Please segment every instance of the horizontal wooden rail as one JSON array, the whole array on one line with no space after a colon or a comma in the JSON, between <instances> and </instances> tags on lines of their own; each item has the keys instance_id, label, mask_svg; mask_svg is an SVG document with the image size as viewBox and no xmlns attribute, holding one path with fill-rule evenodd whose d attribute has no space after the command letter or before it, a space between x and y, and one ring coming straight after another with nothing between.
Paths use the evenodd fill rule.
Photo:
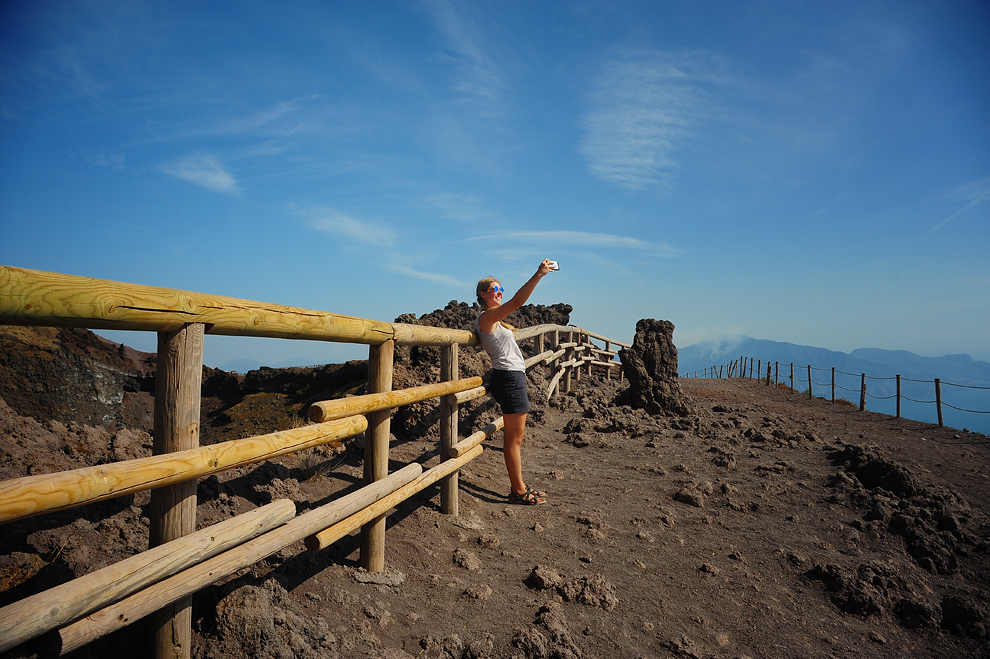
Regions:
<instances>
[{"instance_id":1,"label":"horizontal wooden rail","mask_svg":"<svg viewBox=\"0 0 990 659\"><path fill-rule=\"evenodd\" d=\"M127 283L4 266L0 266L0 324L80 327L92 329L132 330L164 332L176 331L189 323L204 323L208 334L315 340L377 345L393 338L398 345L478 345L477 336L470 331L377 321L314 310L166 288Z\"/></svg>"},{"instance_id":2,"label":"horizontal wooden rail","mask_svg":"<svg viewBox=\"0 0 990 659\"><path fill-rule=\"evenodd\" d=\"M483 453L483 447L477 446L457 458L447 460L425 472L417 478L384 497L372 505L326 529L306 538L305 545L311 551L319 551L359 528L366 523L384 514L389 510L430 485L460 469L464 465Z\"/></svg>"},{"instance_id":3,"label":"horizontal wooden rail","mask_svg":"<svg viewBox=\"0 0 990 659\"><path fill-rule=\"evenodd\" d=\"M551 324L543 324L514 330L514 336L517 342L540 335L556 331L564 332L577 331L576 327Z\"/></svg>"},{"instance_id":4,"label":"horizontal wooden rail","mask_svg":"<svg viewBox=\"0 0 990 659\"><path fill-rule=\"evenodd\" d=\"M455 457L459 457L463 455L499 430L504 428L504 417L500 416L482 429L465 438L451 447L451 454Z\"/></svg>"},{"instance_id":5,"label":"horizontal wooden rail","mask_svg":"<svg viewBox=\"0 0 990 659\"><path fill-rule=\"evenodd\" d=\"M0 609L0 653L51 630L98 610L143 588L223 552L283 524L295 516L296 508L291 500L281 499L267 505L158 546L68 582L16 602Z\"/></svg>"},{"instance_id":6,"label":"horizontal wooden rail","mask_svg":"<svg viewBox=\"0 0 990 659\"><path fill-rule=\"evenodd\" d=\"M364 431L368 421L361 415L330 422L155 456L49 474L42 474L8 480L0 483L0 524L50 511L61 510L136 492L174 484L239 466L251 464L289 453L341 440Z\"/></svg>"},{"instance_id":7,"label":"horizontal wooden rail","mask_svg":"<svg viewBox=\"0 0 990 659\"><path fill-rule=\"evenodd\" d=\"M322 422L358 414L364 414L393 408L471 389L482 385L481 376L419 386L401 390L348 397L313 403L309 410L309 418L315 422Z\"/></svg>"},{"instance_id":8,"label":"horizontal wooden rail","mask_svg":"<svg viewBox=\"0 0 990 659\"><path fill-rule=\"evenodd\" d=\"M289 520L285 525L255 538L229 551L222 553L164 580L60 630L50 656L64 655L90 642L140 619L161 607L193 593L296 542L352 516L417 478L423 472L421 464L414 463L337 500Z\"/></svg>"},{"instance_id":9,"label":"horizontal wooden rail","mask_svg":"<svg viewBox=\"0 0 990 659\"><path fill-rule=\"evenodd\" d=\"M632 346L629 344L611 339L607 337L597 333L585 330L582 330L588 337L595 338L608 343L615 344L627 348Z\"/></svg>"}]
</instances>

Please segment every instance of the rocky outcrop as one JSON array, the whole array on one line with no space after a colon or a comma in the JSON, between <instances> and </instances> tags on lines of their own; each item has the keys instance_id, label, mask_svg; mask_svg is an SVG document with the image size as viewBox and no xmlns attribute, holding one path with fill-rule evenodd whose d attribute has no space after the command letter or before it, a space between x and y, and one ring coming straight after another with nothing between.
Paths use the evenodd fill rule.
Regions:
<instances>
[{"instance_id":1,"label":"rocky outcrop","mask_svg":"<svg viewBox=\"0 0 990 659\"><path fill-rule=\"evenodd\" d=\"M635 338L631 347L620 350L619 355L624 371L630 382L630 402L634 408L641 408L654 415L686 415L690 413L690 408L678 382L677 350L672 340L674 325L670 321L649 319L643 319L637 322Z\"/></svg>"},{"instance_id":2,"label":"rocky outcrop","mask_svg":"<svg viewBox=\"0 0 990 659\"><path fill-rule=\"evenodd\" d=\"M33 418L42 423L51 420L67 423L71 421L114 430L121 427L130 427L150 431L153 420L153 401L156 354L142 352L108 341L86 329L66 328L0 326L0 395L17 414Z\"/></svg>"}]
</instances>

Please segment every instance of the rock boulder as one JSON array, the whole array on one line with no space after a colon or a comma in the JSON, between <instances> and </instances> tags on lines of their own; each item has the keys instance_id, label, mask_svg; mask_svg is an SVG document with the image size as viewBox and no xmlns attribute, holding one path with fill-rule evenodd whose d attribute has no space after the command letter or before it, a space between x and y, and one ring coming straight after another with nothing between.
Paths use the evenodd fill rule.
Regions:
<instances>
[{"instance_id":1,"label":"rock boulder","mask_svg":"<svg viewBox=\"0 0 990 659\"><path fill-rule=\"evenodd\" d=\"M637 322L636 331L632 347L619 350L619 355L624 371L630 382L630 401L633 407L644 409L653 415L686 415L690 413L690 408L678 382L678 364L677 350L672 340L674 324L665 320L643 319Z\"/></svg>"}]
</instances>

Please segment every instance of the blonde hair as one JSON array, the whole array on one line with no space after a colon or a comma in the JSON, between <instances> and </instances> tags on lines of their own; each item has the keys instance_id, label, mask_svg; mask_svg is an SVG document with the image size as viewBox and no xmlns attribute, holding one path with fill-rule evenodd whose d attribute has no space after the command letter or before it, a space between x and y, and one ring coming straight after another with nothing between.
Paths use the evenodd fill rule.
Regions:
<instances>
[{"instance_id":1,"label":"blonde hair","mask_svg":"<svg viewBox=\"0 0 990 659\"><path fill-rule=\"evenodd\" d=\"M480 280L479 281L476 288L476 296L480 306L483 310L487 310L489 308L483 296L483 293L488 290L492 283L500 280L495 277L487 277ZM500 323L509 330L515 330L515 327L504 320L500 321Z\"/></svg>"}]
</instances>

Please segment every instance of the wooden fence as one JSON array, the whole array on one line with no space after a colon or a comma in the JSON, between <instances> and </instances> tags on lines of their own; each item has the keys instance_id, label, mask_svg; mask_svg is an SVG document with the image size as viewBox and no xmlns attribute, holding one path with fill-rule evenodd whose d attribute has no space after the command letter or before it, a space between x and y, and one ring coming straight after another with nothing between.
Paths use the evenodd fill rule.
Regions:
<instances>
[{"instance_id":1,"label":"wooden fence","mask_svg":"<svg viewBox=\"0 0 990 659\"><path fill-rule=\"evenodd\" d=\"M929 380L921 380L905 378L898 374L893 377L871 377L864 373L856 374L838 370L831 366L831 382L816 382L813 378L813 371L828 371L810 365L798 366L799 372L807 372L807 377L795 376L795 363L789 363L789 374L784 375L786 385L794 392L796 385L808 384L806 392L809 398L814 396L815 386L830 386L832 403L836 401L836 389L859 394L859 411L865 411L867 397L879 400L894 398L896 402L896 418L901 418L901 402L905 400L921 404L935 404L939 426L943 428L943 406L962 412L977 414L990 414L990 411L973 410L951 405L942 399L942 386L990 391L990 387L984 387L942 382L940 378ZM744 377L754 379L754 358L741 356L738 360L687 374L683 377L722 378ZM766 375L762 372L763 360L756 360L755 373L756 379L770 386L772 381L775 387L780 385L780 361L766 361ZM934 400L919 400L902 395L902 381L933 385ZM877 381L884 380L892 380L896 382L896 393L890 396L877 396L867 392L867 380ZM836 373L860 378L860 385L858 389L850 389L836 384Z\"/></svg>"},{"instance_id":2,"label":"wooden fence","mask_svg":"<svg viewBox=\"0 0 990 659\"><path fill-rule=\"evenodd\" d=\"M57 473L31 476L0 482L0 523L151 489L149 550L125 560L0 609L0 653L35 638L39 656L58 656L149 615L155 658L190 657L191 597L197 591L302 539L308 550L317 551L361 528L360 565L372 572L384 569L385 512L439 480L442 513L458 515L458 469L482 453L481 442L502 427L502 418L461 440L458 431L458 405L486 394L483 378L458 378L458 346L478 346L477 335L468 331L387 322L212 295L0 266L0 324L154 331L158 333L153 456ZM199 446L200 396L204 338L206 334L251 336L353 343L369 345L367 395L314 403L309 410L312 425L208 446ZM333 444L365 432L364 487L296 517L292 501L280 500L245 514L195 532L197 478L325 444ZM623 376L613 346L629 345L574 326L543 325L515 331L517 341L536 339L536 355L527 360L527 371L540 363L552 367L546 395L570 391L572 381L601 367L609 379L614 368ZM417 462L388 474L390 418L393 407L440 398L440 464L424 472ZM391 388L395 346L440 346L441 382L395 391Z\"/></svg>"}]
</instances>

